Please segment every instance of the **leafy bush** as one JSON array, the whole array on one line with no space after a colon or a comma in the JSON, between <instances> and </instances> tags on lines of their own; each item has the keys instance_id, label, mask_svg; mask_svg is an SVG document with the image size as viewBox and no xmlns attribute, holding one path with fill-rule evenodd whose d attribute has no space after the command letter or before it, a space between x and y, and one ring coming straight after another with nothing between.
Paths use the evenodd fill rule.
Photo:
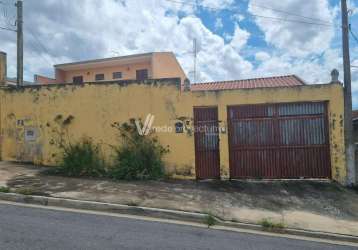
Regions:
<instances>
[{"instance_id":1,"label":"leafy bush","mask_svg":"<svg viewBox=\"0 0 358 250\"><path fill-rule=\"evenodd\" d=\"M135 120L131 119L129 123L125 123L121 124L115 123L111 126L119 131L121 141L121 145L115 148L115 156L114 163L109 173L112 178L119 180L135 180L156 179L164 178L164 164L162 159L165 154L169 152L169 150L161 145L156 137L151 132L147 135L140 135L137 130Z\"/></svg>"},{"instance_id":2,"label":"leafy bush","mask_svg":"<svg viewBox=\"0 0 358 250\"><path fill-rule=\"evenodd\" d=\"M55 173L67 176L78 177L82 176L95 177L99 177L105 174L105 166L103 158L100 152L100 147L96 144L89 138L82 138L81 140L73 144L70 143L61 145L61 149L63 150L62 158L59 166L55 169L53 173Z\"/></svg>"},{"instance_id":3,"label":"leafy bush","mask_svg":"<svg viewBox=\"0 0 358 250\"><path fill-rule=\"evenodd\" d=\"M215 225L217 221L216 220L214 216L210 214L209 213L206 217L205 215L204 222L203 220L204 224L205 224L209 227L208 228Z\"/></svg>"},{"instance_id":4,"label":"leafy bush","mask_svg":"<svg viewBox=\"0 0 358 250\"><path fill-rule=\"evenodd\" d=\"M272 222L272 221L268 219L264 219L259 222L259 224L264 228L270 230L280 230L284 229L285 225L284 224L280 222L281 223Z\"/></svg>"},{"instance_id":5,"label":"leafy bush","mask_svg":"<svg viewBox=\"0 0 358 250\"><path fill-rule=\"evenodd\" d=\"M10 192L10 188L4 186L0 186L0 192L5 193L9 193Z\"/></svg>"}]
</instances>

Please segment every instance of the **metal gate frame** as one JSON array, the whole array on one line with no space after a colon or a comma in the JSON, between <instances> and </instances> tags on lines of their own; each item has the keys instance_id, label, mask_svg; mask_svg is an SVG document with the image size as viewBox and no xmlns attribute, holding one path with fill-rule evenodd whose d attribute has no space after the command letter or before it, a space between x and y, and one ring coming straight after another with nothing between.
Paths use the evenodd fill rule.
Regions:
<instances>
[{"instance_id":1,"label":"metal gate frame","mask_svg":"<svg viewBox=\"0 0 358 250\"><path fill-rule=\"evenodd\" d=\"M327 148L327 154L328 154L326 163L329 167L327 176L319 176L314 178L332 178L331 163L330 141L329 132L328 106L328 101L315 101L309 102L294 102L272 103L253 104L233 105L227 105L227 116L228 132L229 154L229 161L230 179L247 178L261 178L260 176L256 177L255 176L247 177L242 177L234 176L233 171L233 151L234 151L232 143L232 124L229 114L230 108L242 106L256 106L260 105L265 106L274 106L274 113L273 118L270 118L275 120L274 127L274 132L276 135L280 135L277 121L279 120L297 119L298 117L303 119L306 117L312 118L314 115L298 115L290 117L279 117L277 113L278 107L279 105L292 104L318 103L324 103L324 112L320 115L316 115L316 117L323 117L325 132L324 130L326 143L321 145ZM275 147L282 149L287 148L293 147L293 145L285 146L280 146L275 143ZM312 178L311 176L299 176L295 177L284 177L287 178L301 178L299 177L308 178ZM315 147L311 145L309 146L305 145L300 146L303 148ZM282 178L280 175L272 179L278 179ZM277 137L275 140L277 141Z\"/></svg>"},{"instance_id":2,"label":"metal gate frame","mask_svg":"<svg viewBox=\"0 0 358 250\"><path fill-rule=\"evenodd\" d=\"M215 146L212 141L205 141L199 136L204 133L199 131L199 127L202 124L207 125L207 124L216 126L217 130L219 129L218 110L218 106L193 106L194 122L194 133L195 155L195 161L196 179L220 179L220 142L219 131L217 131L217 134L214 140ZM197 120L197 115L195 114L201 110L211 110L209 109L215 110L215 118L212 120ZM205 143L205 147L210 147L214 146L214 149L200 148L200 147L203 142ZM208 113L207 116L211 116Z\"/></svg>"}]
</instances>

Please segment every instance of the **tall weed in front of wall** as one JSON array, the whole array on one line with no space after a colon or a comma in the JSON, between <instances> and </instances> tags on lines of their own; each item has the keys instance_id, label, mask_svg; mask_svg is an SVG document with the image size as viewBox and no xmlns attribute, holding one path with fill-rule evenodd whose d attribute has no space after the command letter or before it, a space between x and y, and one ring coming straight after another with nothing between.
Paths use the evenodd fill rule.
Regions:
<instances>
[{"instance_id":1,"label":"tall weed in front of wall","mask_svg":"<svg viewBox=\"0 0 358 250\"><path fill-rule=\"evenodd\" d=\"M122 180L135 180L158 179L163 178L165 174L164 167L163 156L169 152L168 148L163 147L159 142L156 136L154 136L152 132L147 135L140 135L137 130L134 119L129 120L131 121L121 124L115 123L111 126L118 130L120 138L120 145L115 147L114 164L110 169L109 174L113 179Z\"/></svg>"},{"instance_id":2,"label":"tall weed in front of wall","mask_svg":"<svg viewBox=\"0 0 358 250\"><path fill-rule=\"evenodd\" d=\"M56 126L51 128L54 135L51 143L58 147L60 149L60 153L57 167L49 170L49 174L57 174L74 177L80 177L84 176L89 177L100 177L106 175L106 168L104 158L99 144L94 143L90 137L83 137L79 140L75 141L71 140L68 134L68 126L71 124L74 117L70 115L65 120L62 115L57 115L54 119ZM51 127L50 123L47 127Z\"/></svg>"},{"instance_id":3,"label":"tall weed in front of wall","mask_svg":"<svg viewBox=\"0 0 358 250\"><path fill-rule=\"evenodd\" d=\"M106 175L105 167L105 163L101 153L100 146L96 144L89 138L84 138L74 143L70 143L62 147L63 151L62 160L57 168L57 172L62 175L78 177L84 176L93 177L100 177Z\"/></svg>"}]
</instances>

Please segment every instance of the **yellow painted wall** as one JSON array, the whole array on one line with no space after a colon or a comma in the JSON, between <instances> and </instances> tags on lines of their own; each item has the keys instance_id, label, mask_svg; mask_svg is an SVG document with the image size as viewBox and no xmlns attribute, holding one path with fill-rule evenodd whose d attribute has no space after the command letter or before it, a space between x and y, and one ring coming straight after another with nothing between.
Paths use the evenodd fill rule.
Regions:
<instances>
[{"instance_id":1,"label":"yellow painted wall","mask_svg":"<svg viewBox=\"0 0 358 250\"><path fill-rule=\"evenodd\" d=\"M332 170L332 175L335 180L344 182L346 176L344 152L343 129L343 96L341 84L313 85L293 87L197 92L181 92L177 83L167 80L158 80L148 84L138 84L134 83L124 86L117 84L87 84L83 86L69 85L59 85L36 87L28 87L18 90L1 90L1 114L2 160L12 160L33 161L47 165L53 165L58 154L58 149L49 143L53 135L52 130L56 125L55 120L60 114L64 119L70 116L75 117L69 127L69 139L74 140L86 135L91 137L97 142L116 144L116 131L110 126L114 122L124 122L132 118L145 118L148 113L155 115L153 127L172 126L180 119L184 118L192 122L193 116L193 106L218 106L220 124L225 126L227 118L227 105L309 101L329 101L329 116ZM194 136L189 133L175 134L177 133L157 133L162 145L169 145L171 151L166 157L166 170L170 173L178 176L195 177L195 169ZM229 163L228 137L227 133L220 133L220 148L221 170L223 177L228 177ZM35 128L38 132L38 136L34 142L24 142L24 132L26 128ZM110 151L108 146L104 146L108 155Z\"/></svg>"}]
</instances>

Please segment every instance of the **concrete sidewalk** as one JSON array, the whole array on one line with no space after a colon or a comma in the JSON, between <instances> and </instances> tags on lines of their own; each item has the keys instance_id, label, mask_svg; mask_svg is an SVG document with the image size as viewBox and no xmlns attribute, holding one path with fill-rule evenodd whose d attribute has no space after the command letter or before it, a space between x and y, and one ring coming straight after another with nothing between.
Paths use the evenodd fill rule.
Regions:
<instances>
[{"instance_id":1,"label":"concrete sidewalk","mask_svg":"<svg viewBox=\"0 0 358 250\"><path fill-rule=\"evenodd\" d=\"M54 176L47 176L41 173L42 167L4 162L0 162L0 186L7 186L14 190L25 190L30 193L47 195L53 197L64 198L148 207L179 210L191 212L201 212L210 213L224 220L248 223L257 223L261 220L268 218L275 222L283 222L286 227L309 230L358 236L358 193L352 190L346 189L334 183L327 182L299 181L253 182L241 181L213 181L201 182L176 180L162 181L127 182L117 182L101 179L82 179Z\"/></svg>"}]
</instances>

